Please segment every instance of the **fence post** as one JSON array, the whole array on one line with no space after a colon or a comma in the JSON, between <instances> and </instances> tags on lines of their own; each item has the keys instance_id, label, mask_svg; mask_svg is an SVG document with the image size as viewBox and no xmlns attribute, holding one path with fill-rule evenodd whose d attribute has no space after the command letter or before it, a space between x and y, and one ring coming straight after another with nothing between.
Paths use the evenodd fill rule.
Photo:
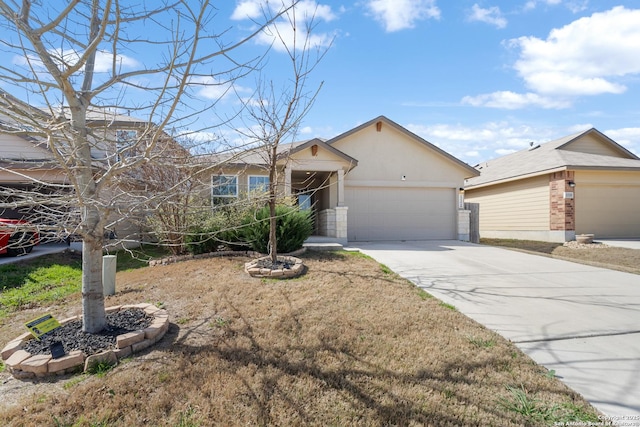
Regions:
<instances>
[{"instance_id":1,"label":"fence post","mask_svg":"<svg viewBox=\"0 0 640 427\"><path fill-rule=\"evenodd\" d=\"M477 203L471 203L465 202L464 206L466 210L470 211L469 221L470 219L469 236L469 241L472 243L480 243L479 220L479 215L480 205Z\"/></svg>"}]
</instances>

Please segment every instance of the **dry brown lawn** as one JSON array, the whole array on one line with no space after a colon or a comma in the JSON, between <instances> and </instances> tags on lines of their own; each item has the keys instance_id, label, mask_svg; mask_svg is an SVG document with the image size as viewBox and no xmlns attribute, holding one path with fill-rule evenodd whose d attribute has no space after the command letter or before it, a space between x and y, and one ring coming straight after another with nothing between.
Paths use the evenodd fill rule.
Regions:
<instances>
[{"instance_id":1,"label":"dry brown lawn","mask_svg":"<svg viewBox=\"0 0 640 427\"><path fill-rule=\"evenodd\" d=\"M211 258L117 273L118 294L107 299L107 305L148 302L164 306L170 312L171 328L163 340L150 350L135 356L102 376L77 374L32 383L11 379L5 371L0 377L4 383L0 409L0 426L101 426L318 425L327 426L446 425L479 426L551 425L550 419L527 417L506 408L508 402L514 403L514 389L526 394L526 402L544 414L559 414L569 410L594 418L596 412L584 400L506 340L438 301L367 257L344 252L327 254L310 252L303 257L309 271L297 280L264 280L251 278L242 270L246 258ZM52 306L18 312L0 326L3 341L23 332L22 323L35 313L50 312L59 318L80 312L80 296Z\"/></svg>"},{"instance_id":2,"label":"dry brown lawn","mask_svg":"<svg viewBox=\"0 0 640 427\"><path fill-rule=\"evenodd\" d=\"M584 246L579 248L567 247L560 243L505 239L486 239L482 238L480 243L484 244L498 246L551 256L555 258L562 259L594 266L612 269L636 274L640 274L640 250L626 248L614 247L596 244Z\"/></svg>"}]
</instances>

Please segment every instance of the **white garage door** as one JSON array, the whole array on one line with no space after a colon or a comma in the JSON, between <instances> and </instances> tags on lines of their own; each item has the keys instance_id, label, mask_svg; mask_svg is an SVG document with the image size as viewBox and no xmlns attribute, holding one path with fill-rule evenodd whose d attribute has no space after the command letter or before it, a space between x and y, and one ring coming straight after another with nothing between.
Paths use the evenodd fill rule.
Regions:
<instances>
[{"instance_id":1,"label":"white garage door","mask_svg":"<svg viewBox=\"0 0 640 427\"><path fill-rule=\"evenodd\" d=\"M451 188L406 188L384 187L353 187L347 186L345 190L345 202L348 207L348 241L412 240L456 239L456 191Z\"/></svg>"},{"instance_id":2,"label":"white garage door","mask_svg":"<svg viewBox=\"0 0 640 427\"><path fill-rule=\"evenodd\" d=\"M595 234L596 238L640 238L640 186L634 185L625 186L607 185L581 185L576 187L575 205L576 234L590 233Z\"/></svg>"}]
</instances>

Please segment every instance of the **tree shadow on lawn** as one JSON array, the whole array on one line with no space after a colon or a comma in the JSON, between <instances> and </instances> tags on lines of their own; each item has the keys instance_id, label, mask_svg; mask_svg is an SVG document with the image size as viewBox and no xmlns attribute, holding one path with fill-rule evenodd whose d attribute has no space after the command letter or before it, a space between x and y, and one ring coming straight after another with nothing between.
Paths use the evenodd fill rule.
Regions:
<instances>
[{"instance_id":1,"label":"tree shadow on lawn","mask_svg":"<svg viewBox=\"0 0 640 427\"><path fill-rule=\"evenodd\" d=\"M464 423L519 425L523 420L499 407L495 393L489 391L490 398L479 398L486 391L466 374L489 369L493 371L500 362L492 357L464 363L450 362L437 371L421 368L412 373L396 371L364 359L350 350L349 345L320 334L315 345L305 344L294 338L284 347L261 344L261 340L255 336L252 324L232 305L240 320L241 327L231 327L211 344L195 345L188 343L194 331L186 332L167 350L191 357L193 369L202 369L201 378L215 377L202 366L223 370L227 378L233 378L224 387L236 387L236 392L245 407L253 408L256 425L282 424L284 419L295 423L312 424L323 423L329 419L377 425L406 425L417 423L424 425L457 425ZM294 313L281 321L303 328ZM504 391L504 385L488 383L489 388ZM198 323L196 329L212 322L212 317ZM453 412L453 408L467 408L458 413ZM335 408L339 406L346 408L342 414ZM548 390L555 394L559 390Z\"/></svg>"}]
</instances>

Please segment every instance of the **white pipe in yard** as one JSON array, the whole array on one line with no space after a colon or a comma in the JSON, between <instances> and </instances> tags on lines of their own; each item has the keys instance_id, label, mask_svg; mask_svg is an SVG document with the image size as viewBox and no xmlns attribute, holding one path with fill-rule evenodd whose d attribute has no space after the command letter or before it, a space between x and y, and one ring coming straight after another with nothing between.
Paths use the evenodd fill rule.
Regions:
<instances>
[{"instance_id":1,"label":"white pipe in yard","mask_svg":"<svg viewBox=\"0 0 640 427\"><path fill-rule=\"evenodd\" d=\"M103 291L104 295L115 295L115 283L117 259L116 255L103 255L103 271L102 275L103 285Z\"/></svg>"}]
</instances>

